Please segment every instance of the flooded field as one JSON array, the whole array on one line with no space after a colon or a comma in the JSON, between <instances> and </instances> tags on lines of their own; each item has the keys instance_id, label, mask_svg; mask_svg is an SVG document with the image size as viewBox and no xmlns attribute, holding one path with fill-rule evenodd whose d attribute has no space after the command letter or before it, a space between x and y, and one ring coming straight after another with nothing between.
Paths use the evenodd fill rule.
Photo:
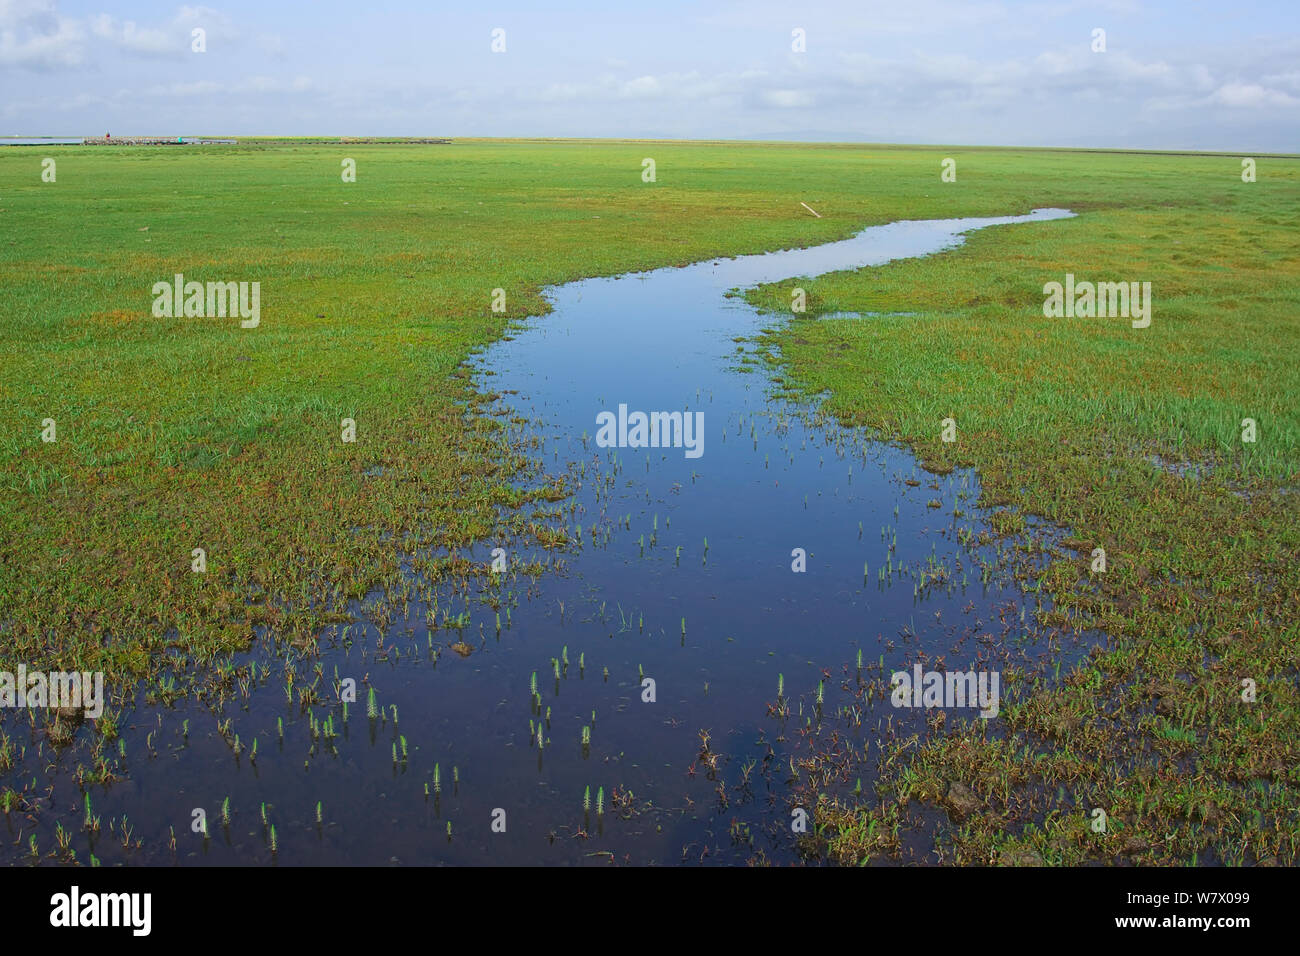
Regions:
<instances>
[{"instance_id":1,"label":"flooded field","mask_svg":"<svg viewBox=\"0 0 1300 956\"><path fill-rule=\"evenodd\" d=\"M997 734L996 712L1088 649L1072 631L1037 626L1040 598L1023 593L1011 569L1035 557L1025 541L1016 560L1003 560L1017 541L988 535L990 513L976 506L978 476L967 470L931 475L909 453L823 419L815 408L787 400L748 340L771 321L728 293L760 282L875 264L949 249L971 230L1070 215L1057 209L1020 217L896 223L818 247L572 283L547 291L554 313L528 321L471 361L477 383L548 481L563 476L571 493L536 511L559 548L517 548L511 539L480 542L462 557L503 572L429 582L412 556L409 593L396 602L376 599L356 608L356 620L324 634L317 654L253 654L215 665L228 676L226 698L169 707L165 691L125 715L110 785L78 784L70 754L53 749L43 730L9 721L17 780L52 762L52 787L32 798L39 815L8 814L6 857L22 860L32 837L108 863L461 864L777 862L818 859L796 821L821 791L868 799L873 770L904 739L936 720L980 721L979 706L899 707L890 702L893 671L970 671L995 676L987 732ZM635 411L680 413L704 427L679 447L602 447L599 415L627 418ZM926 860L928 841L901 832L896 860Z\"/></svg>"}]
</instances>

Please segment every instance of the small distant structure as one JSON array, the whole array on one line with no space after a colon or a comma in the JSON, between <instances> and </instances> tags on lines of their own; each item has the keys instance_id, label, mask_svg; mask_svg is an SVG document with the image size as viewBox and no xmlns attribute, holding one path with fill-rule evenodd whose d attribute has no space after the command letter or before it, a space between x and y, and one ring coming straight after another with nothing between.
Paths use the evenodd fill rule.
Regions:
<instances>
[{"instance_id":1,"label":"small distant structure","mask_svg":"<svg viewBox=\"0 0 1300 956\"><path fill-rule=\"evenodd\" d=\"M88 138L81 141L83 145L118 145L127 146L150 145L238 145L238 140L234 138L214 138L178 136L172 137L120 137L116 140L111 139L111 134L107 133L103 138Z\"/></svg>"}]
</instances>

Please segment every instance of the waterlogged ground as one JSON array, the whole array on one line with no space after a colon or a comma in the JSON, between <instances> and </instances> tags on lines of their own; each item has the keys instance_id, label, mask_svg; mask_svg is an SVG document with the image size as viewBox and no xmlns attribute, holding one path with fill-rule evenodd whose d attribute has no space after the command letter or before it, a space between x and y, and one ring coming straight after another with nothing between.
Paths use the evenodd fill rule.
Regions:
<instances>
[{"instance_id":1,"label":"waterlogged ground","mask_svg":"<svg viewBox=\"0 0 1300 956\"><path fill-rule=\"evenodd\" d=\"M472 361L478 383L549 481L572 492L536 512L550 550L485 540L465 552L467 575L428 582L413 555L409 595L356 608L359 622L334 628L311 656L253 654L224 663L226 697L174 706L152 697L124 716L107 786L73 778L74 748L58 750L22 716L4 718L16 765L7 778L24 802L4 817L4 859L52 858L104 863L458 864L776 862L817 859L815 844L792 830L792 812L824 792L869 800L874 771L903 757L911 736L940 720L980 721L972 709L928 713L890 705L888 675L899 669L998 671L1004 709L1059 673L1091 646L1072 630L1039 624L1040 598L1023 592L1013 570L1033 565L1042 527L1020 541L989 534L997 514L977 508L978 477L967 470L931 475L907 452L827 421L813 408L787 401L747 340L768 322L728 291L762 282L871 265L951 248L969 230L1070 215L1057 209L1022 217L895 223L825 246L568 284L549 291L554 313L528 322ZM703 451L597 447L596 415L622 404L632 411L704 412ZM937 860L924 815L914 829L895 834L885 861ZM499 546L508 570L485 580L467 572L490 563ZM355 679L358 699L344 711L338 692ZM205 813L207 836L194 832L197 808Z\"/></svg>"}]
</instances>

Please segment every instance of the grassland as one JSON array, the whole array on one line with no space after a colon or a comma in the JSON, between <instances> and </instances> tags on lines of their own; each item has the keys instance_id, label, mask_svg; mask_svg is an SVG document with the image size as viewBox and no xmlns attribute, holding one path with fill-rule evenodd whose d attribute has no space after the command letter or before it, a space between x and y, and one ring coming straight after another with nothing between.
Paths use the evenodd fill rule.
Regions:
<instances>
[{"instance_id":1,"label":"grassland","mask_svg":"<svg viewBox=\"0 0 1300 956\"><path fill-rule=\"evenodd\" d=\"M527 465L480 409L460 367L467 354L504 333L511 318L546 311L539 289L564 280L844 238L867 225L905 219L1014 214L1045 205L1073 208L1081 218L979 234L958 252L805 282L813 314L840 309L921 314L846 322L799 318L773 335L794 387L829 391L828 406L843 418L913 445L936 467L968 462L981 469L986 499L1065 524L1079 550L1061 555L1040 585L1063 607L1110 631L1115 645L1056 692L1006 708L1009 737L938 736L919 745L904 774L883 782L878 801L819 807L819 825L835 858L855 862L873 851L864 828L964 782L980 797L981 811L943 837L955 859L1079 860L1094 855L1187 861L1215 846L1219 858L1294 860L1297 847L1297 591L1298 352L1300 161L1259 157L1259 182L1241 183L1239 157L838 146L563 142L329 146L255 142L227 148L57 148L57 183L40 182L42 148L0 150L0 326L8 352L0 374L0 665L104 670L120 692L175 669L199 670L257 638L309 645L321 623L343 617L350 599L400 587L402 554L452 551L508 523L515 535L542 533L516 510L533 497L511 487ZM1041 286L1071 270L1081 278L1151 280L1156 303L1152 327L1133 331L1124 320L1043 319ZM150 287L178 272L197 280L261 281L262 326L246 331L233 320L152 318ZM1109 806L1115 840L1092 840L1075 806ZM788 312L789 282L755 292L755 303ZM1109 571L1092 577L1086 559L1093 545L1107 548ZM957 444L938 442L939 419L957 419ZM1203 466L1192 475L1152 463L1151 456ZM942 157L958 159L958 182L940 183ZM1240 443L1241 418L1258 421L1258 442ZM191 550L206 549L209 573L191 574ZM1240 702L1243 677L1258 681L1258 703ZM356 444L339 441L342 418L357 420ZM342 158L357 159L357 183L340 181ZM645 156L657 160L657 183L640 179ZM41 442L43 419L57 421L58 442ZM491 312L493 288L506 290L507 312Z\"/></svg>"},{"instance_id":2,"label":"grassland","mask_svg":"<svg viewBox=\"0 0 1300 956\"><path fill-rule=\"evenodd\" d=\"M105 670L114 683L152 679L163 660L180 667L247 645L258 629L304 643L351 599L396 583L400 551L458 547L492 530L500 508L522 503L507 481L519 464L488 419L466 415L472 399L458 368L471 349L499 337L510 318L546 310L539 288L568 279L820 239L831 232L787 198L782 165L756 156L746 172L722 149L658 148L661 182L641 182L643 148L633 146L299 147L252 144L244 148L59 149L56 183L40 181L42 151L15 147L1 154L3 326L9 357L0 373L0 415L3 419L0 586L5 658L42 666ZM263 295L261 328L245 331L233 320L153 319L151 284L179 272L196 280L260 281ZM357 183L342 183L339 164L345 156L358 160ZM195 547L207 551L208 573L190 573ZM344 417L357 421L356 444L339 441ZM57 443L40 441L45 418L56 420ZM506 290L506 312L490 311L494 288Z\"/></svg>"},{"instance_id":3,"label":"grassland","mask_svg":"<svg viewBox=\"0 0 1300 956\"><path fill-rule=\"evenodd\" d=\"M810 315L843 310L886 314L858 319L796 319L765 338L788 366L795 390L828 394L826 407L841 419L911 445L937 471L973 464L981 474L983 503L1011 506L999 520L1011 531L1029 514L1044 515L1073 535L1032 587L1052 595L1056 619L1105 629L1113 643L1053 691L1005 709L1005 736L965 727L924 740L867 811L826 799L820 808L827 848L842 861L861 861L879 848L864 833L885 831L913 800L953 807L953 784L972 792L943 841L954 862L1127 860L1161 863L1295 861L1300 845L1300 714L1296 690L1300 642L1300 304L1300 163L1276 161L1256 184L1241 183L1234 161L1094 156L1087 176L1061 181L1054 203L1083 212L1079 218L977 233L960 249L941 256L769 286L749 295L757 305L788 310L794 285L807 290ZM1125 318L1044 318L1042 285L1071 271L1080 279L1150 281L1155 304L1151 327L1135 330ZM1104 835L1090 829L1095 807L1111 817ZM942 442L940 421L952 417L959 440ZM1107 571L1093 573L1093 548L1105 549ZM1257 425L1255 442L1242 441L1245 417ZM1246 680L1254 682L1256 701L1243 700ZM950 190L982 188L975 178Z\"/></svg>"}]
</instances>

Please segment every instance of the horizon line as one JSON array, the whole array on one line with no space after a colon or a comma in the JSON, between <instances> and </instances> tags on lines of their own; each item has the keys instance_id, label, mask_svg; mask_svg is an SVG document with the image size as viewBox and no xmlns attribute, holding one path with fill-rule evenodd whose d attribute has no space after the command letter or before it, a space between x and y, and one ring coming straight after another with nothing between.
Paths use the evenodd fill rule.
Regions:
<instances>
[{"instance_id":1,"label":"horizon line","mask_svg":"<svg viewBox=\"0 0 1300 956\"><path fill-rule=\"evenodd\" d=\"M366 145L365 140L377 140L435 145L429 140L438 140L437 145L449 145L453 143L598 143L602 144L639 143L694 145L737 144L825 147L1054 151L1170 155L1236 156L1246 155L1300 160L1300 152L1278 152L1243 149L1231 151L1194 148L1050 145L925 143L843 140L798 140L739 137L723 138L606 137L574 136L491 136L348 134L307 134L303 135L210 133L176 134L163 135L131 133L113 137L120 140L144 139L173 141L178 138L209 139L235 139L251 141L296 141L311 140ZM75 139L108 142L104 137L73 134L2 134L0 145L6 145L5 140L58 140ZM31 143L13 145L84 145L80 143Z\"/></svg>"}]
</instances>

